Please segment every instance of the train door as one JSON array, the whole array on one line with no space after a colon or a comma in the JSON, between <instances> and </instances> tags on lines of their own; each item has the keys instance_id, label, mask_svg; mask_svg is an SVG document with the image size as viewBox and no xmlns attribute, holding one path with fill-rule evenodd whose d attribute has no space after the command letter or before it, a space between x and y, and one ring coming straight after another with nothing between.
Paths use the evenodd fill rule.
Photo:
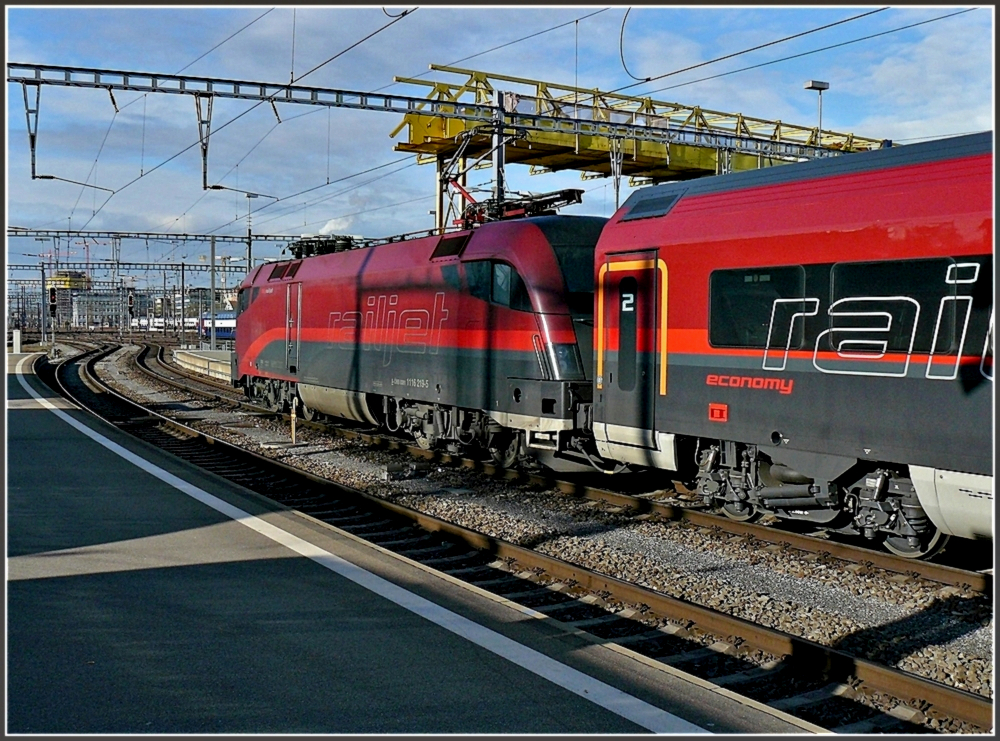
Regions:
<instances>
[{"instance_id":1,"label":"train door","mask_svg":"<svg viewBox=\"0 0 1000 741\"><path fill-rule=\"evenodd\" d=\"M300 282L286 284L286 342L285 365L288 372L294 375L297 371L299 350L299 337L301 326L301 313L302 299Z\"/></svg>"},{"instance_id":2,"label":"train door","mask_svg":"<svg viewBox=\"0 0 1000 741\"><path fill-rule=\"evenodd\" d=\"M663 445L655 430L656 400L666 395L667 367L666 339L667 315L667 269L664 261L658 258L656 250L610 254L599 271L598 296L597 356L595 433L601 453L615 459L646 465L657 465Z\"/></svg>"}]
</instances>

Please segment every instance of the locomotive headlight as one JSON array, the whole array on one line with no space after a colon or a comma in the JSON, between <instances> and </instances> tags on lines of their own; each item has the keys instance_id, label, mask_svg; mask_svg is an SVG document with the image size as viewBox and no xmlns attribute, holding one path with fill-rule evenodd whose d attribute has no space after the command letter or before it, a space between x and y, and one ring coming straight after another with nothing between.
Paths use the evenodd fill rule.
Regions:
<instances>
[{"instance_id":1,"label":"locomotive headlight","mask_svg":"<svg viewBox=\"0 0 1000 741\"><path fill-rule=\"evenodd\" d=\"M557 380L582 380L585 376L578 347L574 344L554 343L548 345L548 352L551 366L556 369Z\"/></svg>"}]
</instances>

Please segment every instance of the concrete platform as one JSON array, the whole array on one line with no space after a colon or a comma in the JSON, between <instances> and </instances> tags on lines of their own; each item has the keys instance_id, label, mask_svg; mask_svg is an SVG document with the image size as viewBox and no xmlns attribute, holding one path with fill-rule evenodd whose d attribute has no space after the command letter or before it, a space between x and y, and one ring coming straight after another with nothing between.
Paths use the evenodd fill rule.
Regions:
<instances>
[{"instance_id":1,"label":"concrete platform","mask_svg":"<svg viewBox=\"0 0 1000 741\"><path fill-rule=\"evenodd\" d=\"M231 377L231 359L234 353L230 351L190 350L173 350L173 359L180 367L215 378L228 381Z\"/></svg>"},{"instance_id":2,"label":"concrete platform","mask_svg":"<svg viewBox=\"0 0 1000 741\"><path fill-rule=\"evenodd\" d=\"M136 440L56 398L31 374L28 356L8 355L8 733L157 733L556 733L565 734L700 733L796 733L810 727L789 722L779 714L729 697L725 691L579 635L540 615L431 571L314 520L285 509Z\"/></svg>"}]
</instances>

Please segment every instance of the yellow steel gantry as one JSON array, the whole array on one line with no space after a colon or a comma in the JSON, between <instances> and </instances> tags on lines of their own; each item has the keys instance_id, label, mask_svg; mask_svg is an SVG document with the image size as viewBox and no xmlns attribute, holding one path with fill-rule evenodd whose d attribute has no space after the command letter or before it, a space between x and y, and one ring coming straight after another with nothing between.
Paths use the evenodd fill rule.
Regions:
<instances>
[{"instance_id":1,"label":"yellow steel gantry","mask_svg":"<svg viewBox=\"0 0 1000 741\"><path fill-rule=\"evenodd\" d=\"M505 94L507 122L516 128L518 113L555 118L552 130L531 129L505 147L505 162L530 165L532 174L560 170L580 170L584 178L629 175L633 184L685 179L752 169L801 160L802 156L789 156L779 145L803 145L820 154L849 153L885 147L883 140L735 114L662 101L454 67L431 65L431 70L466 76L465 82L456 83L395 76L394 81L432 88L428 99L458 103L495 104L497 84L507 83L528 87L526 93ZM396 137L405 127L407 136L394 149L417 154L419 163L440 162L459 152L460 135L477 128L483 132L471 137L462 156L471 159L489 152L492 139L480 122L441 117L418 110L408 113L389 136ZM675 131L678 135L674 141L650 141L616 136L612 128L616 123ZM593 134L567 133L559 130L558 119L608 124L607 133L599 126L592 127ZM742 150L731 145L734 137L774 143L773 153L758 147Z\"/></svg>"}]
</instances>

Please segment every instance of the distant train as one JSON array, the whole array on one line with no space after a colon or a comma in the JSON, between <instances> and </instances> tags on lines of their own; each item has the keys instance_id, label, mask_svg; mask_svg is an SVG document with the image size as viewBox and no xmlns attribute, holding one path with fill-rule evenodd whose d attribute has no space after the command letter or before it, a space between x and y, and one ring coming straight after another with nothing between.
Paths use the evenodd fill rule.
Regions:
<instances>
[{"instance_id":1,"label":"distant train","mask_svg":"<svg viewBox=\"0 0 1000 741\"><path fill-rule=\"evenodd\" d=\"M151 319L142 315L141 317L132 317L130 321L130 325L133 329L162 331L164 326L164 319L161 317L155 317ZM186 330L197 330L199 326L199 319L192 317L188 317L184 319L184 326ZM179 320L172 320L168 318L166 323L169 330L180 330Z\"/></svg>"},{"instance_id":2,"label":"distant train","mask_svg":"<svg viewBox=\"0 0 1000 741\"><path fill-rule=\"evenodd\" d=\"M231 340L235 339L236 322L236 311L217 311L215 314L215 334L217 340ZM201 338L205 340L210 340L211 335L212 321L211 314L207 312L201 315L199 322L199 330Z\"/></svg>"},{"instance_id":3,"label":"distant train","mask_svg":"<svg viewBox=\"0 0 1000 741\"><path fill-rule=\"evenodd\" d=\"M421 446L486 451L505 466L535 458L549 465L584 464L610 472L629 467L663 470L664 483L678 482L739 521L771 514L881 541L889 551L911 557L930 557L950 537L993 538L993 141L992 132L636 190L611 219L555 215L488 222L473 229L262 265L243 281L239 294L233 380L250 397L284 409L297 397L307 417L319 413L359 420L412 434Z\"/></svg>"}]
</instances>

